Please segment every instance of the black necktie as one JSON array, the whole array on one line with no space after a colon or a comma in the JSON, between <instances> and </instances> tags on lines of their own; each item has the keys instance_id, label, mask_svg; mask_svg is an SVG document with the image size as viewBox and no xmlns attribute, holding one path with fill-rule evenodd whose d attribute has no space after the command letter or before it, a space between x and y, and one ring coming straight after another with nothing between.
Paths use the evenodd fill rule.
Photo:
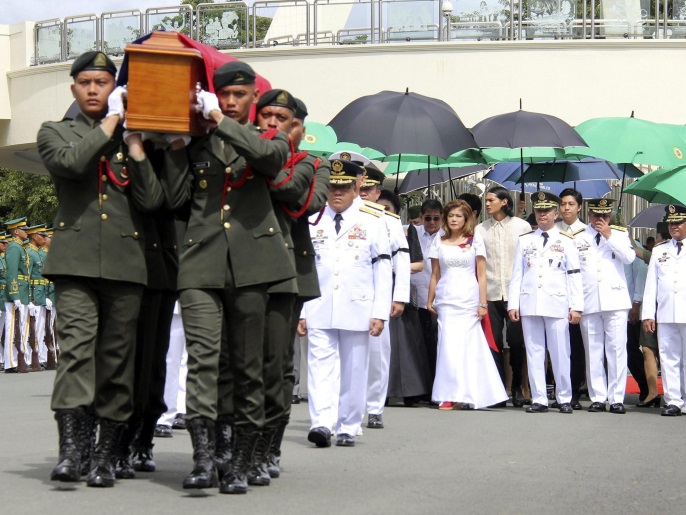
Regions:
<instances>
[{"instance_id":1,"label":"black necktie","mask_svg":"<svg viewBox=\"0 0 686 515\"><path fill-rule=\"evenodd\" d=\"M340 231L341 227L341 223L343 219L342 215L340 213L336 213L334 217L335 224L335 228L337 235Z\"/></svg>"},{"instance_id":2,"label":"black necktie","mask_svg":"<svg viewBox=\"0 0 686 515\"><path fill-rule=\"evenodd\" d=\"M549 236L547 232L542 232L541 234L544 240L543 243L543 247L545 247L547 243Z\"/></svg>"},{"instance_id":3,"label":"black necktie","mask_svg":"<svg viewBox=\"0 0 686 515\"><path fill-rule=\"evenodd\" d=\"M597 233L595 237L596 244L599 246L601 237L601 234L599 233Z\"/></svg>"},{"instance_id":4,"label":"black necktie","mask_svg":"<svg viewBox=\"0 0 686 515\"><path fill-rule=\"evenodd\" d=\"M679 255L683 245L683 242L680 241L676 243L677 245L677 255Z\"/></svg>"}]
</instances>

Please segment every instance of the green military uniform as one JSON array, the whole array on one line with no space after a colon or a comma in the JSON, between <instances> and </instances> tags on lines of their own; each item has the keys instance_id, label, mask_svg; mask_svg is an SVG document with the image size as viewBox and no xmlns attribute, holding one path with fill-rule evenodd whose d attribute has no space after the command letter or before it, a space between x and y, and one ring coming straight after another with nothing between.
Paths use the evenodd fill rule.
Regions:
<instances>
[{"instance_id":1,"label":"green military uniform","mask_svg":"<svg viewBox=\"0 0 686 515\"><path fill-rule=\"evenodd\" d=\"M128 159L120 125L110 138L94 121L79 113L74 120L44 123L37 136L39 153L55 184L59 203L55 221L55 233L44 268L44 275L55 283L56 308L59 313L57 335L61 352L52 399L52 410L71 409L93 405L99 418L124 422L132 413L133 390L133 343L143 287L147 282L142 231L141 212L157 209L163 201L163 192L149 161Z\"/></svg>"},{"instance_id":2,"label":"green military uniform","mask_svg":"<svg viewBox=\"0 0 686 515\"><path fill-rule=\"evenodd\" d=\"M4 234L0 234L0 259L0 345L3 349L0 355L0 368L4 368L4 356L5 334L5 303L7 299L6 263L4 249L6 245L5 236Z\"/></svg>"},{"instance_id":3,"label":"green military uniform","mask_svg":"<svg viewBox=\"0 0 686 515\"><path fill-rule=\"evenodd\" d=\"M262 139L254 126L243 126L226 116L212 135L193 142L189 147L189 169L181 188L169 187L170 191L181 191L176 200L190 203L189 222L181 248L178 286L189 355L187 389L187 419L206 417L214 420L217 416L217 385L222 321L226 318L234 378L236 401L235 406L236 424L261 427L264 422L261 339L264 329L264 316L267 299L267 285L292 278L295 274L278 221L273 211L265 176L275 178L285 161L288 151L287 137L281 133L275 135L272 141Z\"/></svg>"},{"instance_id":4,"label":"green military uniform","mask_svg":"<svg viewBox=\"0 0 686 515\"><path fill-rule=\"evenodd\" d=\"M26 344L28 337L28 305L30 301L29 276L29 260L21 238L15 236L7 240L8 244L5 253L7 287L6 288L5 338L4 361L5 370L16 370L20 372L28 372L25 362ZM26 229L26 218L4 222L9 231L17 228Z\"/></svg>"},{"instance_id":5,"label":"green military uniform","mask_svg":"<svg viewBox=\"0 0 686 515\"><path fill-rule=\"evenodd\" d=\"M41 362L44 366L48 358L44 342L46 313L46 292L47 280L42 276L43 264L43 254L39 252L39 247L30 241L26 248L29 260L30 278L30 293L31 303L29 307L29 329L27 350L32 364L32 370L41 371ZM26 229L30 239L33 234L43 235L45 229L45 225L38 225Z\"/></svg>"}]
</instances>

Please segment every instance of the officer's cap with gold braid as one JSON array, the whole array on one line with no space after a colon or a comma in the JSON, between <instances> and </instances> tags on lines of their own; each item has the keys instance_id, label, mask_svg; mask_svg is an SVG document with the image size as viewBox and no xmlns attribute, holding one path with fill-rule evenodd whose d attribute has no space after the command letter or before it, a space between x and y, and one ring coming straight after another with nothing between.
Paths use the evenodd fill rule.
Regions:
<instances>
[{"instance_id":1,"label":"officer's cap with gold braid","mask_svg":"<svg viewBox=\"0 0 686 515\"><path fill-rule=\"evenodd\" d=\"M366 172L365 181L361 187L365 188L377 186L381 186L385 178L384 174L371 162L364 166Z\"/></svg>"},{"instance_id":2,"label":"officer's cap with gold braid","mask_svg":"<svg viewBox=\"0 0 686 515\"><path fill-rule=\"evenodd\" d=\"M21 229L25 230L28 229L27 222L27 217L23 217L17 219L11 220L4 223L7 231L10 231L16 229Z\"/></svg>"},{"instance_id":3,"label":"officer's cap with gold braid","mask_svg":"<svg viewBox=\"0 0 686 515\"><path fill-rule=\"evenodd\" d=\"M255 84L256 75L253 69L246 63L239 61L235 61L226 63L217 69L213 75L213 83L216 92L227 86L234 86Z\"/></svg>"},{"instance_id":4,"label":"officer's cap with gold braid","mask_svg":"<svg viewBox=\"0 0 686 515\"><path fill-rule=\"evenodd\" d=\"M329 156L329 161L337 160L346 161L351 161L359 165L366 167L371 161L365 156L359 153L352 151L345 151L339 151L334 153Z\"/></svg>"},{"instance_id":5,"label":"officer's cap with gold braid","mask_svg":"<svg viewBox=\"0 0 686 515\"><path fill-rule=\"evenodd\" d=\"M82 54L73 62L70 72L70 76L75 77L82 71L92 70L97 71L105 71L109 73L113 76L116 76L117 69L116 66L112 60L102 52L94 51L90 51Z\"/></svg>"},{"instance_id":6,"label":"officer's cap with gold braid","mask_svg":"<svg viewBox=\"0 0 686 515\"><path fill-rule=\"evenodd\" d=\"M45 235L49 237L52 237L54 233L54 228L47 228L45 231Z\"/></svg>"},{"instance_id":7,"label":"officer's cap with gold braid","mask_svg":"<svg viewBox=\"0 0 686 515\"><path fill-rule=\"evenodd\" d=\"M5 233L0 233L0 243L4 243L6 241L5 238L6 238L4 234Z\"/></svg>"},{"instance_id":8,"label":"officer's cap with gold braid","mask_svg":"<svg viewBox=\"0 0 686 515\"><path fill-rule=\"evenodd\" d=\"M554 208L559 208L561 200L558 196L549 192L539 191L532 194L532 206L534 210L546 210Z\"/></svg>"},{"instance_id":9,"label":"officer's cap with gold braid","mask_svg":"<svg viewBox=\"0 0 686 515\"><path fill-rule=\"evenodd\" d=\"M612 212L613 206L615 199L607 198L596 198L588 200L588 209L592 212L598 214L608 214Z\"/></svg>"},{"instance_id":10,"label":"officer's cap with gold braid","mask_svg":"<svg viewBox=\"0 0 686 515\"><path fill-rule=\"evenodd\" d=\"M258 112L263 108L267 106L274 106L287 108L295 113L297 109L297 105L295 99L288 91L281 89L273 89L261 95L256 105L256 109Z\"/></svg>"},{"instance_id":11,"label":"officer's cap with gold braid","mask_svg":"<svg viewBox=\"0 0 686 515\"><path fill-rule=\"evenodd\" d=\"M331 163L330 185L346 185L354 183L356 181L359 174L363 173L363 169L358 165L351 161L333 160Z\"/></svg>"},{"instance_id":12,"label":"officer's cap with gold braid","mask_svg":"<svg viewBox=\"0 0 686 515\"><path fill-rule=\"evenodd\" d=\"M29 235L36 234L40 235L44 235L45 233L45 224L42 224L30 227L26 230L28 236Z\"/></svg>"},{"instance_id":13,"label":"officer's cap with gold braid","mask_svg":"<svg viewBox=\"0 0 686 515\"><path fill-rule=\"evenodd\" d=\"M670 204L665 207L665 216L663 221L669 223L680 223L686 221L686 207L681 205L675 204Z\"/></svg>"}]
</instances>

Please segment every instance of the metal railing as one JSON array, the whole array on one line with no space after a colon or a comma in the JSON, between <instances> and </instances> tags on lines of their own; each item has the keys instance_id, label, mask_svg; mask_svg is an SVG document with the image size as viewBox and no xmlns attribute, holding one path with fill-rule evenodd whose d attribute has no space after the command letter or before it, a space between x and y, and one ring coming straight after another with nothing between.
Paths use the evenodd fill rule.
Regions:
<instances>
[{"instance_id":1,"label":"metal railing","mask_svg":"<svg viewBox=\"0 0 686 515\"><path fill-rule=\"evenodd\" d=\"M686 38L686 19L668 17L681 16L682 0L657 0L652 12L642 14L639 20L601 18L601 0L583 0L579 13L573 0L558 2L555 12L533 12L536 3L525 0L504 2L487 1L492 7L475 13L454 13L443 9L443 0L258 0L251 6L241 1L212 4L201 4L195 9L187 5L148 8L144 11L127 10L71 16L37 22L34 26L34 54L31 64L38 65L66 61L87 50L100 50L112 55L121 55L127 43L156 29L177 30L197 40L220 49L247 48L290 45L294 46L358 44L464 40L483 41L543 39ZM520 2L524 15L520 16Z\"/></svg>"}]
</instances>

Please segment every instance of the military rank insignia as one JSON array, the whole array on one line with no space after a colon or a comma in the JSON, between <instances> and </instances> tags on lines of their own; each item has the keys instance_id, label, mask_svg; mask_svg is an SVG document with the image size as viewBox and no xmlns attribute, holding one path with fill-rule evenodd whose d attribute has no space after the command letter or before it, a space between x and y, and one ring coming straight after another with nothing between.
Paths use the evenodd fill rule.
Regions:
<instances>
[{"instance_id":1,"label":"military rank insignia","mask_svg":"<svg viewBox=\"0 0 686 515\"><path fill-rule=\"evenodd\" d=\"M362 228L359 224L356 224L348 233L348 238L352 240L354 239L359 240L366 240L366 230Z\"/></svg>"}]
</instances>

